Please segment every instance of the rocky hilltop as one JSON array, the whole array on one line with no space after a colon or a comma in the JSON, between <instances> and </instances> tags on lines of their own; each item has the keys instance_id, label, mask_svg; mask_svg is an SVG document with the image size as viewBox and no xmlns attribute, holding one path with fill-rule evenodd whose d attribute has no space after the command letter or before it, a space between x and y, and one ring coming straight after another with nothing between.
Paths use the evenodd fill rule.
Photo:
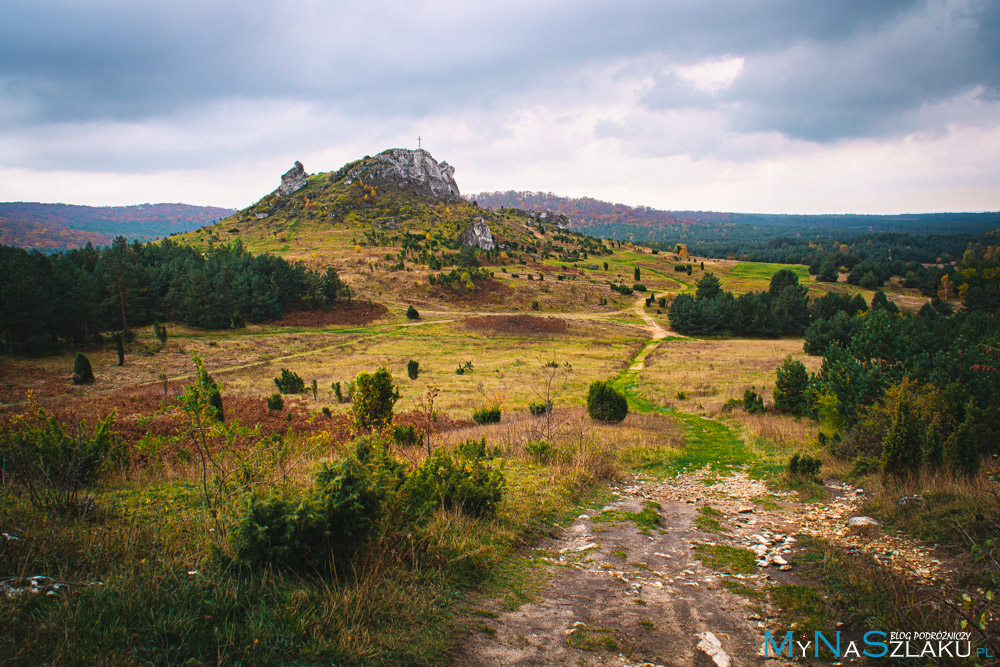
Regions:
<instances>
[{"instance_id":1,"label":"rocky hilltop","mask_svg":"<svg viewBox=\"0 0 1000 667\"><path fill-rule=\"evenodd\" d=\"M419 194L432 197L447 199L460 199L460 191L453 177L455 169L446 162L437 162L427 151L420 149L416 150L393 148L382 152L373 157L367 157L347 165L333 175L331 180L335 181L343 180L346 186L356 181L372 184L394 185L401 189L410 186Z\"/></svg>"}]
</instances>

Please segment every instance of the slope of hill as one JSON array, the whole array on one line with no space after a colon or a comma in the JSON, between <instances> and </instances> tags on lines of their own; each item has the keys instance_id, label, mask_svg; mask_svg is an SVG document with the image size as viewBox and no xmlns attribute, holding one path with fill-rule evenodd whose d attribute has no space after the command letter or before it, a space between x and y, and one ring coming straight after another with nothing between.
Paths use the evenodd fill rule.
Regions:
<instances>
[{"instance_id":1,"label":"slope of hill","mask_svg":"<svg viewBox=\"0 0 1000 667\"><path fill-rule=\"evenodd\" d=\"M114 237L121 235L131 240L148 241L198 228L231 214L233 209L170 203L99 207L21 202L0 203L0 244L51 251L83 247L89 242L96 246L109 245Z\"/></svg>"},{"instance_id":2,"label":"slope of hill","mask_svg":"<svg viewBox=\"0 0 1000 667\"><path fill-rule=\"evenodd\" d=\"M319 270L332 266L351 283L357 294L379 298L388 293L433 301L482 300L487 293L505 292L489 280L486 289L460 290L451 275L444 284L437 282L438 272L462 274L481 265L499 266L533 264L553 257L575 262L607 252L602 241L568 230L568 220L562 216L529 213L519 210L487 211L462 198L453 177L454 168L422 150L391 149L351 162L335 171L307 174L299 162L282 179L281 185L256 203L211 226L181 236L177 240L207 250L211 245L238 241L252 253L268 252ZM463 246L478 245L478 257L470 256ZM481 238L469 240L474 231Z\"/></svg>"}]
</instances>

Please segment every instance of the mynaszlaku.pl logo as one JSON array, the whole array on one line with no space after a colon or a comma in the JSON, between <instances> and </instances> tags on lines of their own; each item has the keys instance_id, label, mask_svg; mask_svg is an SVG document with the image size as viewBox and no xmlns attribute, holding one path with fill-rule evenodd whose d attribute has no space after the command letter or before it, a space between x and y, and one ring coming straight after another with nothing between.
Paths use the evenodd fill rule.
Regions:
<instances>
[{"instance_id":1,"label":"mynaszlaku.pl logo","mask_svg":"<svg viewBox=\"0 0 1000 667\"><path fill-rule=\"evenodd\" d=\"M993 658L987 647L974 647L970 632L888 632L873 630L859 635L854 633L845 636L839 631L831 635L818 631L811 634L788 631L782 636L779 632L780 645L770 631L765 632L763 654L765 658L793 657L836 658L917 658L930 659L953 658Z\"/></svg>"}]
</instances>

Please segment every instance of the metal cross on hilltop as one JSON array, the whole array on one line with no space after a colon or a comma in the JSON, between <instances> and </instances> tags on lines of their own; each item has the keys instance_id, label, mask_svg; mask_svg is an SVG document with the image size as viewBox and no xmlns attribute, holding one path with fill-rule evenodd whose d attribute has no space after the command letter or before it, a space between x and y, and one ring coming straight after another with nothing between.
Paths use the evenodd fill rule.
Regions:
<instances>
[{"instance_id":1,"label":"metal cross on hilltop","mask_svg":"<svg viewBox=\"0 0 1000 667\"><path fill-rule=\"evenodd\" d=\"M422 144L421 146L422 139L419 135L418 138L418 150L422 150Z\"/></svg>"}]
</instances>

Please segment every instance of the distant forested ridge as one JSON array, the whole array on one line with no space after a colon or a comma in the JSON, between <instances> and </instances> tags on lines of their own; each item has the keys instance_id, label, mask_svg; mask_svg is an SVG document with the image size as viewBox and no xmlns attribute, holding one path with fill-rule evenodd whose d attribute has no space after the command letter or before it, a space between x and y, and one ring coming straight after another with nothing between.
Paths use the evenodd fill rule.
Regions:
<instances>
[{"instance_id":1,"label":"distant forested ridge","mask_svg":"<svg viewBox=\"0 0 1000 667\"><path fill-rule=\"evenodd\" d=\"M688 211L668 211L610 203L590 198L566 198L549 193L508 191L483 193L466 196L485 208L511 207L529 210L547 210L567 216L573 229L592 236L669 249L680 243L693 255L778 263L812 264L817 255L845 243L858 259L889 255L889 249L896 248L895 259L928 263L959 258L971 243L983 242L983 234L1000 226L1000 212L879 215L808 215L731 213Z\"/></svg>"},{"instance_id":2,"label":"distant forested ridge","mask_svg":"<svg viewBox=\"0 0 1000 667\"><path fill-rule=\"evenodd\" d=\"M37 249L44 252L80 248L90 243L96 246L108 245L119 235L129 240L149 241L199 228L231 215L232 209L171 203L97 207L57 204L14 202L0 204L0 244L11 246Z\"/></svg>"}]
</instances>

